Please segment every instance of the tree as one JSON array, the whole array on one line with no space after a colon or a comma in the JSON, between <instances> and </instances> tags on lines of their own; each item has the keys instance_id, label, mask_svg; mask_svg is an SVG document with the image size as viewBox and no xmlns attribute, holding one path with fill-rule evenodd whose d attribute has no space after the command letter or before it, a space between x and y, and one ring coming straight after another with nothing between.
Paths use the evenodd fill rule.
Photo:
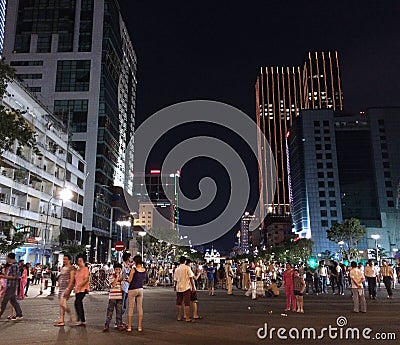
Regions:
<instances>
[{"instance_id":1,"label":"tree","mask_svg":"<svg viewBox=\"0 0 400 345\"><path fill-rule=\"evenodd\" d=\"M313 242L312 240L305 238L300 238L295 241L289 240L275 247L269 249L271 252L272 258L270 259L280 262L291 262L292 264L305 263L308 261L312 254Z\"/></svg>"},{"instance_id":2,"label":"tree","mask_svg":"<svg viewBox=\"0 0 400 345\"><path fill-rule=\"evenodd\" d=\"M341 245L341 250L344 259L350 261L356 258L356 247L360 242L366 233L366 229L360 224L360 220L354 218L345 220L342 224L337 223L333 225L327 232L327 237L330 241L334 241L336 243L343 242L343 245Z\"/></svg>"},{"instance_id":3,"label":"tree","mask_svg":"<svg viewBox=\"0 0 400 345\"><path fill-rule=\"evenodd\" d=\"M0 154L10 149L16 140L18 144L16 155L21 155L23 147L26 146L32 148L36 154L40 154L38 147L37 149L36 135L34 131L23 117L24 112L16 109L8 109L2 105L0 105ZM0 59L0 98L3 98L6 92L7 84L15 78L15 71L6 63L4 59Z\"/></svg>"},{"instance_id":4,"label":"tree","mask_svg":"<svg viewBox=\"0 0 400 345\"><path fill-rule=\"evenodd\" d=\"M72 262L75 262L76 256L80 254L84 254L85 256L85 246L76 244L69 244L71 245L66 245L62 247L62 253L70 255L72 259Z\"/></svg>"},{"instance_id":5,"label":"tree","mask_svg":"<svg viewBox=\"0 0 400 345\"><path fill-rule=\"evenodd\" d=\"M305 238L301 238L301 239L297 241L292 243L292 244L289 248L289 255L292 259L291 261L295 263L297 262L306 263L310 258L312 254L313 244L314 244L312 240L310 239Z\"/></svg>"},{"instance_id":6,"label":"tree","mask_svg":"<svg viewBox=\"0 0 400 345\"><path fill-rule=\"evenodd\" d=\"M25 227L23 228L16 228L10 220L3 228L3 232L4 236L0 237L0 254L6 254L22 246L25 242L26 235L30 232L25 231Z\"/></svg>"}]
</instances>

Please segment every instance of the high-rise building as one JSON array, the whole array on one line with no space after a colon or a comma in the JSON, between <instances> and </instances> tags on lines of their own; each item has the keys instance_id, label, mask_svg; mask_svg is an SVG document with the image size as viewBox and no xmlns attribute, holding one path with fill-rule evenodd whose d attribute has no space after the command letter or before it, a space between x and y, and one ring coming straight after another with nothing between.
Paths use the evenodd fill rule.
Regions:
<instances>
[{"instance_id":1,"label":"high-rise building","mask_svg":"<svg viewBox=\"0 0 400 345\"><path fill-rule=\"evenodd\" d=\"M258 160L260 165L259 178L265 180L267 176L271 176L270 169L276 169L276 190L274 200L268 200L268 184L264 183L264 190L260 190L260 201L265 207L260 209L260 219L263 220L267 214L284 215L290 214L286 150L285 145L286 134L293 121L302 109L326 109L341 110L343 106L339 64L337 52L318 52L310 53L302 66L290 67L266 67L261 69L260 74L257 78L255 87L256 99L256 118L257 124L264 134L265 141L258 137ZM274 156L273 158L268 155L267 145L269 145Z\"/></svg>"},{"instance_id":2,"label":"high-rise building","mask_svg":"<svg viewBox=\"0 0 400 345\"><path fill-rule=\"evenodd\" d=\"M327 250L334 252L339 250L338 244L331 242L327 239L326 232L332 225L353 217L358 218L367 230L367 235L359 249L375 248L374 240L370 239L372 234L380 234L380 245L389 253L400 244L400 211L395 207L398 196L398 178L400 174L400 140L398 135L400 128L399 118L400 108L368 109L367 114L357 115L347 115L329 110L305 110L297 117L287 135L287 143L289 162L289 181L293 223L296 233L303 237L311 238L314 242L314 253L321 253Z\"/></svg>"},{"instance_id":3,"label":"high-rise building","mask_svg":"<svg viewBox=\"0 0 400 345\"><path fill-rule=\"evenodd\" d=\"M97 261L105 260L108 248L112 195L109 186L121 186L128 194L133 195L133 152L127 148L133 136L135 121L136 81L136 56L119 8L118 0L56 0L52 1L30 0L8 1L4 46L4 56L10 64L16 68L17 75L28 89L61 118L71 133L71 145L86 158L87 172L83 225L90 233L91 244L97 248Z\"/></svg>"},{"instance_id":4,"label":"high-rise building","mask_svg":"<svg viewBox=\"0 0 400 345\"><path fill-rule=\"evenodd\" d=\"M239 249L242 254L248 254L252 248L251 243L250 223L255 219L255 215L248 213L250 212L245 212L241 219L240 238L240 249Z\"/></svg>"},{"instance_id":5,"label":"high-rise building","mask_svg":"<svg viewBox=\"0 0 400 345\"><path fill-rule=\"evenodd\" d=\"M3 49L4 30L5 24L6 6L6 0L0 0L0 56Z\"/></svg>"},{"instance_id":6,"label":"high-rise building","mask_svg":"<svg viewBox=\"0 0 400 345\"><path fill-rule=\"evenodd\" d=\"M139 204L139 211L137 219L135 221L135 225L141 226L146 229L174 229L179 233L179 219L178 202L177 185L180 175L180 171L169 174L162 174L160 170L154 169L147 174L139 173L135 174L134 184L135 196Z\"/></svg>"}]
</instances>

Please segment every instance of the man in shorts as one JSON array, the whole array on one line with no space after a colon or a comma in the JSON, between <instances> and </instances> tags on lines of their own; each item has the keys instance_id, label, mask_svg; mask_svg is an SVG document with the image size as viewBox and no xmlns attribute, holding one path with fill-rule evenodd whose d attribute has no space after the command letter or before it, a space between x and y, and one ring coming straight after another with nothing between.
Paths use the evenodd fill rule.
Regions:
<instances>
[{"instance_id":1,"label":"man in shorts","mask_svg":"<svg viewBox=\"0 0 400 345\"><path fill-rule=\"evenodd\" d=\"M180 321L182 320L181 316L182 304L184 302L184 318L186 322L191 322L192 320L190 317L190 303L191 291L195 291L195 288L193 278L194 275L190 267L186 265L186 259L185 255L180 257L179 266L175 269L174 276L174 291L176 291L177 299L176 298L177 314L177 320Z\"/></svg>"}]
</instances>

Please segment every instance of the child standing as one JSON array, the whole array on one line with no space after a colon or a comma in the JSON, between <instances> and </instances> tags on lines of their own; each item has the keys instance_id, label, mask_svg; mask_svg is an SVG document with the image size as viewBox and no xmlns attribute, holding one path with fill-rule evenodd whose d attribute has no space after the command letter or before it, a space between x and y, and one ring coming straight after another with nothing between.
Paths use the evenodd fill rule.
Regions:
<instances>
[{"instance_id":1,"label":"child standing","mask_svg":"<svg viewBox=\"0 0 400 345\"><path fill-rule=\"evenodd\" d=\"M126 329L125 328L122 323L122 290L121 286L122 278L121 271L122 273L122 265L118 263L114 263L114 272L110 278L110 283L111 285L109 295L109 300L107 310L105 325L103 331L104 332L109 332L109 326L111 322L113 313L115 307L116 312L116 322L118 330L122 331Z\"/></svg>"},{"instance_id":2,"label":"child standing","mask_svg":"<svg viewBox=\"0 0 400 345\"><path fill-rule=\"evenodd\" d=\"M297 308L297 312L300 313L304 313L303 306L303 295L306 285L302 276L300 276L299 271L298 269L295 269L294 272L293 280L294 284L294 293L296 300Z\"/></svg>"}]
</instances>

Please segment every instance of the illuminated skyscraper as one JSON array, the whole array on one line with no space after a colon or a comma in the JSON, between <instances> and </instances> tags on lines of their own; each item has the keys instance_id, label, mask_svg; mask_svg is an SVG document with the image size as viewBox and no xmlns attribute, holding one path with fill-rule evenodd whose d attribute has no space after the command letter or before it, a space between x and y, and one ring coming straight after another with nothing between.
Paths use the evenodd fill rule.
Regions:
<instances>
[{"instance_id":1,"label":"illuminated skyscraper","mask_svg":"<svg viewBox=\"0 0 400 345\"><path fill-rule=\"evenodd\" d=\"M261 208L260 219L263 220L267 214L280 215L284 216L290 214L286 146L285 142L287 130L291 127L294 118L299 115L301 109L323 109L342 110L342 94L338 56L337 52L318 52L310 53L302 66L290 67L266 67L261 69L260 74L257 78L255 87L256 99L256 123L265 135L266 140L258 139L258 157L260 166L259 175L260 180L268 176L268 169L276 169L276 191L273 200L267 199L269 185L264 184L264 190L260 190L260 201L265 207ZM271 147L274 161L266 155L267 144Z\"/></svg>"},{"instance_id":2,"label":"illuminated skyscraper","mask_svg":"<svg viewBox=\"0 0 400 345\"><path fill-rule=\"evenodd\" d=\"M8 1L3 55L16 70L16 75L29 90L33 93L57 116L62 120L71 133L71 146L83 156L87 163L87 171L83 225L91 233L92 245L97 248L97 261L104 261L110 235L110 223L113 193L107 186L121 186L127 194L133 195L133 150L127 146L132 140L135 126L136 80L137 61L135 52L126 27L117 0L54 0L50 1L34 0ZM82 239L72 237L72 233L66 232L66 238L78 242Z\"/></svg>"},{"instance_id":3,"label":"illuminated skyscraper","mask_svg":"<svg viewBox=\"0 0 400 345\"><path fill-rule=\"evenodd\" d=\"M400 210L396 208L396 201L399 196L398 181L400 174L400 139L398 135L400 128L399 118L400 108L371 108L365 113L351 115L329 110L304 110L295 120L287 136L287 142L290 170L289 174L290 180L292 222L297 235L313 239L315 254L328 250L335 253L339 249L337 243L327 240L326 231L336 223L342 223L345 219L358 218L366 229L367 234L358 249L375 248L376 243L370 235L379 234L381 247L391 254L400 244Z\"/></svg>"}]
</instances>

